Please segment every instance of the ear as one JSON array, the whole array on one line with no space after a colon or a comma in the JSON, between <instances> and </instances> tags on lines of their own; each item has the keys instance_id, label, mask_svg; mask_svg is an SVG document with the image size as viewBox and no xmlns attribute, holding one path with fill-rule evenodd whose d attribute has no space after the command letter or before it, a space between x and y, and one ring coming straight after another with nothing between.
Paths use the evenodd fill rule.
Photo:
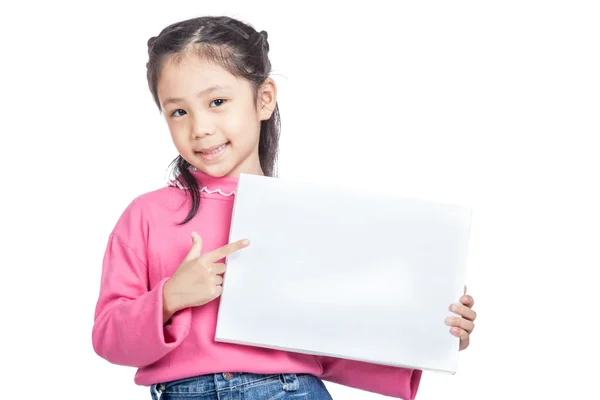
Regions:
<instances>
[{"instance_id":1,"label":"ear","mask_svg":"<svg viewBox=\"0 0 600 400\"><path fill-rule=\"evenodd\" d=\"M275 82L271 78L267 78L260 88L258 94L258 109L260 120L268 120L272 115L275 109L277 101L277 88Z\"/></svg>"}]
</instances>

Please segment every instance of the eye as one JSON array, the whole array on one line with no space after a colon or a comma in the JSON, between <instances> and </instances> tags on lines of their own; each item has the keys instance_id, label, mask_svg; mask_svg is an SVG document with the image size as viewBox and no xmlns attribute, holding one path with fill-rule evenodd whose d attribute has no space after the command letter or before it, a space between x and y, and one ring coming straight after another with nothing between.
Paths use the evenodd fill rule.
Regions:
<instances>
[{"instance_id":1,"label":"eye","mask_svg":"<svg viewBox=\"0 0 600 400\"><path fill-rule=\"evenodd\" d=\"M217 99L215 100L214 100L210 103L211 107L212 107L214 103L216 108L217 107L220 106L225 103L225 100L223 99Z\"/></svg>"},{"instance_id":2,"label":"eye","mask_svg":"<svg viewBox=\"0 0 600 400\"><path fill-rule=\"evenodd\" d=\"M174 110L171 114L171 116L176 116L174 117L185 115L186 112L185 111L181 109L176 109L178 110ZM176 113L180 113L179 115ZM181 114L182 113L184 114Z\"/></svg>"}]
</instances>

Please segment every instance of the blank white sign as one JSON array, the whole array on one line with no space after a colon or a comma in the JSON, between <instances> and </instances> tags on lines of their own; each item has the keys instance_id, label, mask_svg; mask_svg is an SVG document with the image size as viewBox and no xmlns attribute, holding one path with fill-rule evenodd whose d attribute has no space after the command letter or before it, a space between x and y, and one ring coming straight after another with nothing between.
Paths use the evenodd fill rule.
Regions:
<instances>
[{"instance_id":1,"label":"blank white sign","mask_svg":"<svg viewBox=\"0 0 600 400\"><path fill-rule=\"evenodd\" d=\"M296 181L286 179L242 174L237 189L229 241L249 238L250 246L230 256L220 302L215 340L225 342L350 359L388 365L451 373L457 372L459 339L451 335L444 319L451 314L449 305L457 302L464 290L464 276L471 221L471 210L465 207Z\"/></svg>"}]
</instances>

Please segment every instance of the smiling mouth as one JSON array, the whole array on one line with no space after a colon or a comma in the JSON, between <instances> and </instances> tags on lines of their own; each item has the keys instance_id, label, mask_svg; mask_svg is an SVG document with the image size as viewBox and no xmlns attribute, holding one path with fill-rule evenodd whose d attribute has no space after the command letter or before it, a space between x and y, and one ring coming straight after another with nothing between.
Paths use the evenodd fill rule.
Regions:
<instances>
[{"instance_id":1,"label":"smiling mouth","mask_svg":"<svg viewBox=\"0 0 600 400\"><path fill-rule=\"evenodd\" d=\"M205 162L210 163L214 163L219 161L223 156L226 152L228 148L230 143L228 142L221 145L209 148L200 150L194 152Z\"/></svg>"},{"instance_id":2,"label":"smiling mouth","mask_svg":"<svg viewBox=\"0 0 600 400\"><path fill-rule=\"evenodd\" d=\"M229 142L228 142L219 146L210 148L208 149L198 151L196 152L202 155L211 155L216 154L222 151L227 146Z\"/></svg>"}]
</instances>

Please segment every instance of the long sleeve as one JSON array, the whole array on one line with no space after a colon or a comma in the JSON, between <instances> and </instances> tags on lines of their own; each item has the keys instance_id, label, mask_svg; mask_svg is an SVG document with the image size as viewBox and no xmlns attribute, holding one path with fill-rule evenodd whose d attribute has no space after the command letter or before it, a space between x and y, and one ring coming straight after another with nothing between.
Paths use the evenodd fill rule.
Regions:
<instances>
[{"instance_id":1,"label":"long sleeve","mask_svg":"<svg viewBox=\"0 0 600 400\"><path fill-rule=\"evenodd\" d=\"M422 375L422 370L385 366L350 360L327 357L319 357L320 361L323 367L323 372L322 379L335 383L350 387L405 400L414 400L416 396Z\"/></svg>"},{"instance_id":2,"label":"long sleeve","mask_svg":"<svg viewBox=\"0 0 600 400\"><path fill-rule=\"evenodd\" d=\"M96 306L92 336L93 348L98 355L111 363L140 368L151 364L159 360L179 345L188 335L191 322L191 309L185 309L175 314L167 326L163 326L163 287L167 279L163 279L150 289L147 262L144 251L140 250L143 242L143 231L140 227L140 222L134 218L129 208L109 238L104 257L99 298ZM133 247L121 238L121 234L135 242Z\"/></svg>"}]
</instances>

